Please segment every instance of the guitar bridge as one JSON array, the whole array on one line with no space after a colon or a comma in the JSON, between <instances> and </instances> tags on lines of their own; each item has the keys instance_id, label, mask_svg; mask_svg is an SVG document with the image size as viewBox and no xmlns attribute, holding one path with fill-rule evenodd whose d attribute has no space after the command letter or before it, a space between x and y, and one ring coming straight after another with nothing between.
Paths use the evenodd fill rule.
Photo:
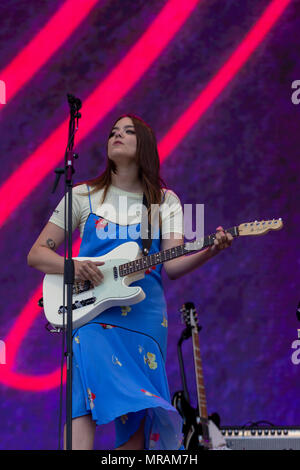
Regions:
<instances>
[{"instance_id":1,"label":"guitar bridge","mask_svg":"<svg viewBox=\"0 0 300 470\"><path fill-rule=\"evenodd\" d=\"M78 294L84 292L93 288L94 287L92 283L90 281L86 280L84 281L75 281L73 287L73 294Z\"/></svg>"}]
</instances>

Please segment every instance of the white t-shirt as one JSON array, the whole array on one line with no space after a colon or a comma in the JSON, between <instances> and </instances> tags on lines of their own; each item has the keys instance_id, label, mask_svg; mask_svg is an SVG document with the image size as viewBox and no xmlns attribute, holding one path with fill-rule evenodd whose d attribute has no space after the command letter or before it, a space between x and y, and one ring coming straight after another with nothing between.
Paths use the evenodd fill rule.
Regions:
<instances>
[{"instance_id":1,"label":"white t-shirt","mask_svg":"<svg viewBox=\"0 0 300 470\"><path fill-rule=\"evenodd\" d=\"M104 189L96 191L90 194L92 212L97 215L102 217L108 221L122 225L130 225L140 223L142 218L142 210L143 193L132 193L110 185L104 203L100 205L102 198ZM183 235L183 213L182 206L178 197L173 191L164 189L166 192L164 202L160 205L159 210L161 217L161 235L163 239L168 233L178 233ZM72 188L72 222L73 232L78 226L82 239L85 223L91 211L87 186L85 183ZM64 196L50 217L49 221L64 229Z\"/></svg>"}]
</instances>

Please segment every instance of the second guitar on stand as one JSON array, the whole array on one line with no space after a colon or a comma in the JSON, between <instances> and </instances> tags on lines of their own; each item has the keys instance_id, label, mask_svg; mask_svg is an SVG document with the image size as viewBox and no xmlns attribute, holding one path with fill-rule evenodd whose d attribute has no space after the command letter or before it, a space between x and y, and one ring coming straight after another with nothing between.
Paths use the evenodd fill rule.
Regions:
<instances>
[{"instance_id":1,"label":"second guitar on stand","mask_svg":"<svg viewBox=\"0 0 300 470\"><path fill-rule=\"evenodd\" d=\"M181 371L184 391L176 392L173 397L172 404L177 408L183 419L183 423L184 445L186 450L229 450L227 446L224 438L218 428L220 424L220 418L216 412L208 417L206 397L203 374L202 363L200 352L199 333L199 329L196 310L193 303L189 302L184 304L181 310L186 325L186 329L183 333L182 337L179 342L179 347L183 340L192 336L194 362L198 403L198 407L195 409L190 405L188 396L182 360L180 356Z\"/></svg>"}]
</instances>

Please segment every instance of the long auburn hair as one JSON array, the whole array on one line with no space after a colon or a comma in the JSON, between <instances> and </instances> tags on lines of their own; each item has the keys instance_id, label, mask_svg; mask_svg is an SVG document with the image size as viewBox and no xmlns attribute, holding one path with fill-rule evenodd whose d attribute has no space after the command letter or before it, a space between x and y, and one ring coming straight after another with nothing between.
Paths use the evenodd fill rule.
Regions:
<instances>
[{"instance_id":1,"label":"long auburn hair","mask_svg":"<svg viewBox=\"0 0 300 470\"><path fill-rule=\"evenodd\" d=\"M120 119L124 117L129 117L133 122L137 138L137 149L136 154L138 166L138 176L141 182L146 199L148 203L148 214L149 222L151 219L151 204L160 204L162 201L163 193L162 188L167 187L160 175L160 161L157 146L157 142L156 137L151 127L141 118L133 114L129 113L122 115L117 119L112 127L113 128ZM108 189L111 184L111 175L113 171L117 175L117 168L115 162L108 157L108 141L107 139L106 149L107 157L105 170L97 177L77 184L86 184L92 187L91 193L92 193L104 188L101 204L103 204L107 194Z\"/></svg>"}]
</instances>

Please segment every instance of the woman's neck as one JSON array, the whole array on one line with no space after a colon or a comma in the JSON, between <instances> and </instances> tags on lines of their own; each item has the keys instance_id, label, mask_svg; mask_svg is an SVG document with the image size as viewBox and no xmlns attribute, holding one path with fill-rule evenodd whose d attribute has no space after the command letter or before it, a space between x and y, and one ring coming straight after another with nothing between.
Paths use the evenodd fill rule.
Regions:
<instances>
[{"instance_id":1,"label":"woman's neck","mask_svg":"<svg viewBox=\"0 0 300 470\"><path fill-rule=\"evenodd\" d=\"M134 192L143 192L143 188L141 182L138 177L137 172L137 168L131 168L127 167L125 168L117 168L117 174L112 172L111 177L111 181L112 185L117 187L125 191Z\"/></svg>"}]
</instances>

